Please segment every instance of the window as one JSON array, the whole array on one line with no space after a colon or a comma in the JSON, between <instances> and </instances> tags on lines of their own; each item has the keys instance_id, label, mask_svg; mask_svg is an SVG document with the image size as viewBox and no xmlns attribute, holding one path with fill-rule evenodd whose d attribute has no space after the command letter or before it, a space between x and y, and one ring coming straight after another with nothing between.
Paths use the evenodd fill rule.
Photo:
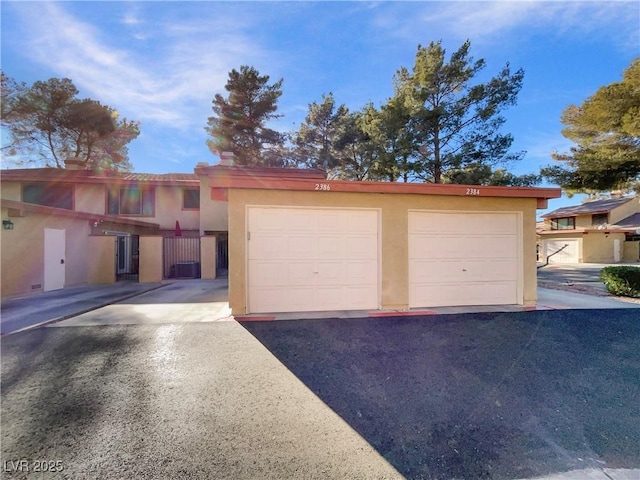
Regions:
<instances>
[{"instance_id":1,"label":"window","mask_svg":"<svg viewBox=\"0 0 640 480\"><path fill-rule=\"evenodd\" d=\"M27 203L73 210L73 187L69 185L31 184L23 185L22 192L22 196L23 202Z\"/></svg>"},{"instance_id":2,"label":"window","mask_svg":"<svg viewBox=\"0 0 640 480\"><path fill-rule=\"evenodd\" d=\"M184 188L183 191L183 209L200 209L200 192L198 188Z\"/></svg>"},{"instance_id":3,"label":"window","mask_svg":"<svg viewBox=\"0 0 640 480\"><path fill-rule=\"evenodd\" d=\"M570 230L575 229L575 217L567 217L563 218L557 218L551 220L551 230Z\"/></svg>"},{"instance_id":4,"label":"window","mask_svg":"<svg viewBox=\"0 0 640 480\"><path fill-rule=\"evenodd\" d=\"M134 188L116 188L107 188L107 213L117 215L145 215L150 216L154 214L154 189Z\"/></svg>"},{"instance_id":5,"label":"window","mask_svg":"<svg viewBox=\"0 0 640 480\"><path fill-rule=\"evenodd\" d=\"M592 217L592 226L608 225L608 215L609 214L605 213L603 214L593 214Z\"/></svg>"}]
</instances>

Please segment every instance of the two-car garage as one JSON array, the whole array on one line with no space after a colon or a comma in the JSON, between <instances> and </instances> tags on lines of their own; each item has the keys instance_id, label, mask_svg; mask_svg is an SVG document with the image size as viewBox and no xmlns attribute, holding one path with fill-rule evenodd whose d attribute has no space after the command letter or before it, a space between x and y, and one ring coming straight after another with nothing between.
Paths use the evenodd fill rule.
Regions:
<instances>
[{"instance_id":1,"label":"two-car garage","mask_svg":"<svg viewBox=\"0 0 640 480\"><path fill-rule=\"evenodd\" d=\"M227 191L229 226L229 302L234 315L261 313L356 310L407 310L442 306L515 304L526 305L536 303L536 209L546 206L546 199L561 195L558 189L491 187L470 188L461 185L405 184L382 182L329 181L308 176L296 178L294 172L275 175L209 167L210 184Z\"/></svg>"}]
</instances>

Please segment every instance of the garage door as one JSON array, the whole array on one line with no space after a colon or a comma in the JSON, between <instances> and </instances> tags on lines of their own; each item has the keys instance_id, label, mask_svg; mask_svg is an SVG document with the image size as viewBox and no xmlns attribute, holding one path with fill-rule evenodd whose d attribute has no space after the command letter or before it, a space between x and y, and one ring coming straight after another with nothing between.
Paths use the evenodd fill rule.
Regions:
<instances>
[{"instance_id":1,"label":"garage door","mask_svg":"<svg viewBox=\"0 0 640 480\"><path fill-rule=\"evenodd\" d=\"M249 207L248 212L248 238L247 242L248 266L248 308L250 313L379 309L378 210L362 210Z\"/></svg>"},{"instance_id":2,"label":"garage door","mask_svg":"<svg viewBox=\"0 0 640 480\"><path fill-rule=\"evenodd\" d=\"M518 215L514 213L451 213L409 212L409 249L410 307L515 304L521 303L519 290L521 254Z\"/></svg>"},{"instance_id":3,"label":"garage door","mask_svg":"<svg viewBox=\"0 0 640 480\"><path fill-rule=\"evenodd\" d=\"M578 239L572 239L564 240L560 239L553 240L546 240L544 244L545 246L545 255L549 263L563 264L578 263Z\"/></svg>"}]
</instances>

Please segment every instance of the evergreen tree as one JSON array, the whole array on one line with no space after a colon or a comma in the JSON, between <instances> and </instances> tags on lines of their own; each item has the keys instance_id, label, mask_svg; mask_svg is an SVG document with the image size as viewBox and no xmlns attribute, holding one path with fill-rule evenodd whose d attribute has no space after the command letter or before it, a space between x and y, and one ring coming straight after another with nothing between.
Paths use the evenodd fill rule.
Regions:
<instances>
[{"instance_id":1,"label":"evergreen tree","mask_svg":"<svg viewBox=\"0 0 640 480\"><path fill-rule=\"evenodd\" d=\"M568 153L554 153L552 157L563 164L544 167L541 171L542 175L552 182L559 185L569 192L597 193L617 189L634 188L639 191L640 175L640 57L635 59L625 71L622 80L600 88L579 106L569 105L562 114L562 122L566 127L561 134L575 143Z\"/></svg>"},{"instance_id":2,"label":"evergreen tree","mask_svg":"<svg viewBox=\"0 0 640 480\"><path fill-rule=\"evenodd\" d=\"M283 79L269 85L270 76L259 73L254 67L241 66L239 71L233 69L229 74L229 78L225 88L229 93L227 99L217 93L214 98L212 108L215 115L209 118L205 129L211 138L207 140L207 144L212 153L219 155L223 152L233 152L239 165L266 165L279 166L283 162L281 148L284 142L284 135L266 126L267 122L281 117L276 114L278 100L282 94Z\"/></svg>"},{"instance_id":3,"label":"evergreen tree","mask_svg":"<svg viewBox=\"0 0 640 480\"><path fill-rule=\"evenodd\" d=\"M514 138L509 134L500 134L499 130L505 119L499 115L503 108L514 105L522 85L524 74L521 69L512 74L508 64L494 77L485 83L472 84L473 80L486 65L483 59L476 61L469 55L470 41L466 42L445 62L445 51L440 42L432 42L426 48L419 45L412 73L403 67L396 73L396 101L402 101L409 112L408 130L411 135L411 156L413 163L411 169L417 178L428 182L441 183L449 170L460 170L470 165L480 164L493 166L521 159L524 153L508 153Z\"/></svg>"}]
</instances>

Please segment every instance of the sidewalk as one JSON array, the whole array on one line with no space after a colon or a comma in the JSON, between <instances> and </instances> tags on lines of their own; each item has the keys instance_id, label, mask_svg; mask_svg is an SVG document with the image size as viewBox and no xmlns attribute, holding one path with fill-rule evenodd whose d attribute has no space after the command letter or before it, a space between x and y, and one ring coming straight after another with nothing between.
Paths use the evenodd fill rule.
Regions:
<instances>
[{"instance_id":1,"label":"sidewalk","mask_svg":"<svg viewBox=\"0 0 640 480\"><path fill-rule=\"evenodd\" d=\"M68 318L163 287L171 283L162 283L142 284L131 281L123 281L107 285L86 285L2 300L0 308L0 335L15 333L25 329Z\"/></svg>"}]
</instances>

